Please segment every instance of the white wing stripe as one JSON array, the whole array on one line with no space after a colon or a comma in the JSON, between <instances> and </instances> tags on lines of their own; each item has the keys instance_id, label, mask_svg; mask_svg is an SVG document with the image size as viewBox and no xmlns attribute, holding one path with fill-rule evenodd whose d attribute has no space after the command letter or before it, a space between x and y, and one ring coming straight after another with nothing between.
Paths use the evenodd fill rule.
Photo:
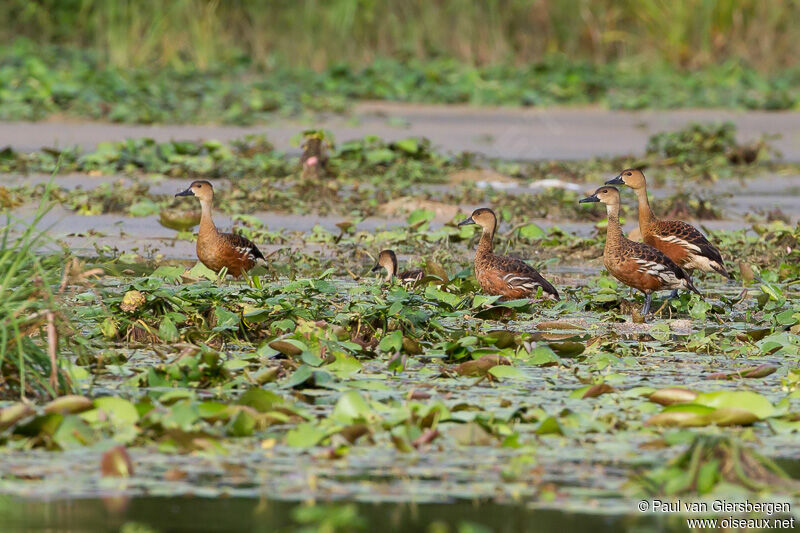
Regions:
<instances>
[{"instance_id":1,"label":"white wing stripe","mask_svg":"<svg viewBox=\"0 0 800 533\"><path fill-rule=\"evenodd\" d=\"M656 237L665 242L676 244L695 252L699 252L701 251L699 247L685 240L673 235L669 236L657 236Z\"/></svg>"}]
</instances>

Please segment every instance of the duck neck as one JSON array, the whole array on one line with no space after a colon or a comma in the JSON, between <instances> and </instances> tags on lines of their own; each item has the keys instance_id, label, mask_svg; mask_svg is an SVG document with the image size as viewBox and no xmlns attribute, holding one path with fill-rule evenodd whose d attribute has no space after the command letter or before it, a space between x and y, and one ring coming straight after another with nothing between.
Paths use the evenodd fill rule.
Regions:
<instances>
[{"instance_id":1,"label":"duck neck","mask_svg":"<svg viewBox=\"0 0 800 533\"><path fill-rule=\"evenodd\" d=\"M479 255L485 255L493 253L493 238L495 230L495 227L484 227L482 233L477 249L476 254Z\"/></svg>"},{"instance_id":2,"label":"duck neck","mask_svg":"<svg viewBox=\"0 0 800 533\"><path fill-rule=\"evenodd\" d=\"M200 232L201 234L212 233L216 233L217 229L212 218L212 202L209 200L201 200L201 211Z\"/></svg>"},{"instance_id":3,"label":"duck neck","mask_svg":"<svg viewBox=\"0 0 800 533\"><path fill-rule=\"evenodd\" d=\"M607 237L605 245L605 249L606 251L618 245L622 238L622 231L619 220L619 205L607 205L608 224L607 225Z\"/></svg>"},{"instance_id":4,"label":"duck neck","mask_svg":"<svg viewBox=\"0 0 800 533\"><path fill-rule=\"evenodd\" d=\"M640 231L643 235L647 232L647 229L653 220L654 218L649 202L647 192L645 186L634 190L638 201L638 215Z\"/></svg>"},{"instance_id":5,"label":"duck neck","mask_svg":"<svg viewBox=\"0 0 800 533\"><path fill-rule=\"evenodd\" d=\"M389 265L387 265L386 270L387 271L385 281L387 282L391 282L393 278L397 273L398 267L396 258L393 257Z\"/></svg>"}]
</instances>

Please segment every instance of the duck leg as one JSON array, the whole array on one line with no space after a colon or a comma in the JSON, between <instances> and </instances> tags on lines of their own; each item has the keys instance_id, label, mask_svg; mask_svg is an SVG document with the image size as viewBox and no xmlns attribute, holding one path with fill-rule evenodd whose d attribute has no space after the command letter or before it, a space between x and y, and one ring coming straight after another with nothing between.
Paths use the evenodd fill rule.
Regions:
<instances>
[{"instance_id":1,"label":"duck leg","mask_svg":"<svg viewBox=\"0 0 800 533\"><path fill-rule=\"evenodd\" d=\"M678 289L673 289L669 296L668 295L668 300L675 299L678 297Z\"/></svg>"},{"instance_id":2,"label":"duck leg","mask_svg":"<svg viewBox=\"0 0 800 533\"><path fill-rule=\"evenodd\" d=\"M652 292L648 292L650 293L646 293L645 301L642 310L642 316L646 318L646 317L649 312L651 306L652 296Z\"/></svg>"}]
</instances>

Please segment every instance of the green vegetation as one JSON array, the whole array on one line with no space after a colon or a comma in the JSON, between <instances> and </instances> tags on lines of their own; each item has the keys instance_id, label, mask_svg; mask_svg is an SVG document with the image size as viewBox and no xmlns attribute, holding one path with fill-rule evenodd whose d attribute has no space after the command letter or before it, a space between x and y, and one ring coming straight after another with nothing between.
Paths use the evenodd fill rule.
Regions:
<instances>
[{"instance_id":1,"label":"green vegetation","mask_svg":"<svg viewBox=\"0 0 800 533\"><path fill-rule=\"evenodd\" d=\"M71 48L42 47L20 40L14 45L0 46L0 120L39 119L57 115L123 122L150 123L223 123L246 124L265 122L277 115L347 110L352 102L363 99L418 102L532 106L600 104L620 109L696 107L718 107L764 109L794 109L800 101L800 69L792 67L764 74L736 61L709 67L687 74L661 62L636 64L614 63L603 65L548 58L526 66L503 64L474 67L449 59L407 60L377 58L366 66L333 65L317 73L298 64L258 66L243 56L212 64L202 70L193 65L126 68L104 65L95 53Z\"/></svg>"},{"instance_id":2,"label":"green vegetation","mask_svg":"<svg viewBox=\"0 0 800 533\"><path fill-rule=\"evenodd\" d=\"M27 397L33 399L44 396L57 396L72 389L72 385L60 369L63 359L62 350L69 342L62 337L72 330L70 318L65 307L63 291L67 278L62 279L62 273L67 276L63 266L63 256L38 256L39 249L49 243L47 236L36 226L46 211L47 200L45 197L31 224L7 216L0 240L0 398ZM17 236L12 236L11 229L23 231Z\"/></svg>"},{"instance_id":3,"label":"green vegetation","mask_svg":"<svg viewBox=\"0 0 800 533\"><path fill-rule=\"evenodd\" d=\"M319 501L286 514L299 527L340 530L359 526L357 501L482 502L592 511L600 500L609 514L631 515L630 501L656 494L695 498L796 498L796 477L800 346L800 226L757 218L747 230L710 233L738 280L697 275L705 297L687 293L666 302L649 325L630 319L641 300L602 272L603 214L577 205L574 190L526 188L537 180L555 178L592 187L629 165L647 164L648 177L683 186L678 195L658 200L658 211L699 201L695 177L710 159L720 179L782 168L765 160L770 147L759 143L755 158L727 157L741 150L728 126L691 126L685 130L655 136L644 159L520 163L438 153L425 139L409 138L389 143L374 137L338 144L326 131L305 131L300 159L277 153L264 137L253 136L226 144L212 141L158 143L144 138L105 144L86 154L74 149L18 153L8 149L0 154L0 172L51 173L56 186L66 173L123 175L124 183L84 189L21 187L0 188L0 204L7 210L45 196L86 215L121 213L160 220L173 229L176 240L190 240L197 209L170 196L193 178L209 178L217 185L218 209L231 214L239 231L257 242L269 258L244 281L222 279L199 263L123 254L107 245L80 259L44 252L33 228L10 229L0 266L21 262L1 308L21 329L3 362L4 396L0 404L0 479L5 494L92 496L99 486L132 494L194 495ZM561 290L562 301L506 301L480 294L471 266L477 228L456 226L461 206L486 202L495 206L501 219L498 250L529 260ZM266 227L258 210L346 215L337 228L290 232ZM381 248L395 248L404 266L422 267L427 275L416 285L385 284L368 272ZM51 387L47 324L38 313L56 308L58 387ZM556 221L593 220L579 235L530 221L539 214ZM390 216L398 226L364 230L364 216ZM479 181L511 183L520 190L479 186Z\"/></svg>"},{"instance_id":4,"label":"green vegetation","mask_svg":"<svg viewBox=\"0 0 800 533\"><path fill-rule=\"evenodd\" d=\"M74 293L68 316L83 330L87 355L71 359L67 368L81 394L30 407L9 403L0 413L5 425L0 440L7 446L69 451L104 448L109 441L134 451L147 450L148 461L135 460L138 482L211 495L234 489L240 494L265 490L299 498L308 486L277 474L289 464L313 460L316 482L364 498L392 485L384 470L430 461L419 474L411 467L407 483L424 476L428 491L414 490L414 501L443 501L437 488L445 481L449 499L499 498L508 493L532 502L569 501L571 506L600 497L612 502L650 491L730 497L732 489L784 493L793 486L770 461L758 471L744 455L726 456L728 448L739 454L755 438L763 455L795 458L781 443L796 433L799 377L793 365L800 353L795 332L800 324L796 272L782 282L773 259L747 298L737 298L738 288L705 282L706 299L686 294L671 302L652 326L623 322L627 299L613 279L583 272L587 285L579 288L573 276L559 276L568 298L561 302L499 301L476 293L471 271L451 261L429 269L429 277L416 287L387 286L364 278L354 285L329 269L302 279L273 281L255 271L251 285L221 280L202 267L163 266L145 276L110 276ZM36 464L37 480L28 479L29 466L16 464L14 477L3 480L7 490L58 491L57 475ZM77 455L54 456L54 461L71 464L73 494L80 494L96 474L96 464L76 465ZM598 474L589 485L557 467L579 453L588 454ZM225 462L225 472L211 476L177 456ZM701 437L702 464L687 461L684 446ZM477 451L489 462L459 464L457 457ZM746 473L740 478L730 472L725 461L742 461ZM551 472L547 485L540 484L541 469ZM362 254L361 272L374 263ZM457 467L460 483L446 482ZM340 258L353 254L351 246L344 246ZM665 455L677 458L662 468Z\"/></svg>"},{"instance_id":5,"label":"green vegetation","mask_svg":"<svg viewBox=\"0 0 800 533\"><path fill-rule=\"evenodd\" d=\"M797 24L800 8L793 0L678 0L667 2L655 0L548 1L534 0L498 0L490 2L447 0L434 2L393 0L378 2L343 0L293 2L185 0L172 0L168 5L154 0L108 2L101 0L7 0L0 8L1 34L5 42L22 35L41 42L91 47L104 61L122 67L143 66L155 63L190 64L204 68L242 53L262 65L278 62L309 65L319 69L342 63L364 65L381 55L425 60L443 56L474 64L530 64L556 52L596 63L608 63L619 59L660 60L681 68L742 59L770 70L794 64L800 53Z\"/></svg>"}]
</instances>

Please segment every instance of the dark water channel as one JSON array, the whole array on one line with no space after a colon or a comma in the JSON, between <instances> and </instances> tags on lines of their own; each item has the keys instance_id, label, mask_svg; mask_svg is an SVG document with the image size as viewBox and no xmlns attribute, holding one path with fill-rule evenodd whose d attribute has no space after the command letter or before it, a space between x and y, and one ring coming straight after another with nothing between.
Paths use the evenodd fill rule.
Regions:
<instances>
[{"instance_id":1,"label":"dark water channel","mask_svg":"<svg viewBox=\"0 0 800 533\"><path fill-rule=\"evenodd\" d=\"M85 532L148 531L143 527L134 528L132 522L148 526L158 532L195 532L216 531L255 532L294 531L303 528L292 517L292 509L299 504L293 502L267 501L249 498L153 497L137 497L127 501L93 499L37 500L0 497L0 531L7 533L35 531L64 532ZM521 505L477 504L461 502L448 504L357 503L357 514L362 520L362 528L351 531L411 532L483 531L479 526L495 532L520 532L535 531L567 533L588 531L603 532L636 531L683 531L683 520L667 520L651 515L620 515L580 513L546 509L532 509ZM325 531L316 524L305 524L307 531Z\"/></svg>"}]
</instances>

